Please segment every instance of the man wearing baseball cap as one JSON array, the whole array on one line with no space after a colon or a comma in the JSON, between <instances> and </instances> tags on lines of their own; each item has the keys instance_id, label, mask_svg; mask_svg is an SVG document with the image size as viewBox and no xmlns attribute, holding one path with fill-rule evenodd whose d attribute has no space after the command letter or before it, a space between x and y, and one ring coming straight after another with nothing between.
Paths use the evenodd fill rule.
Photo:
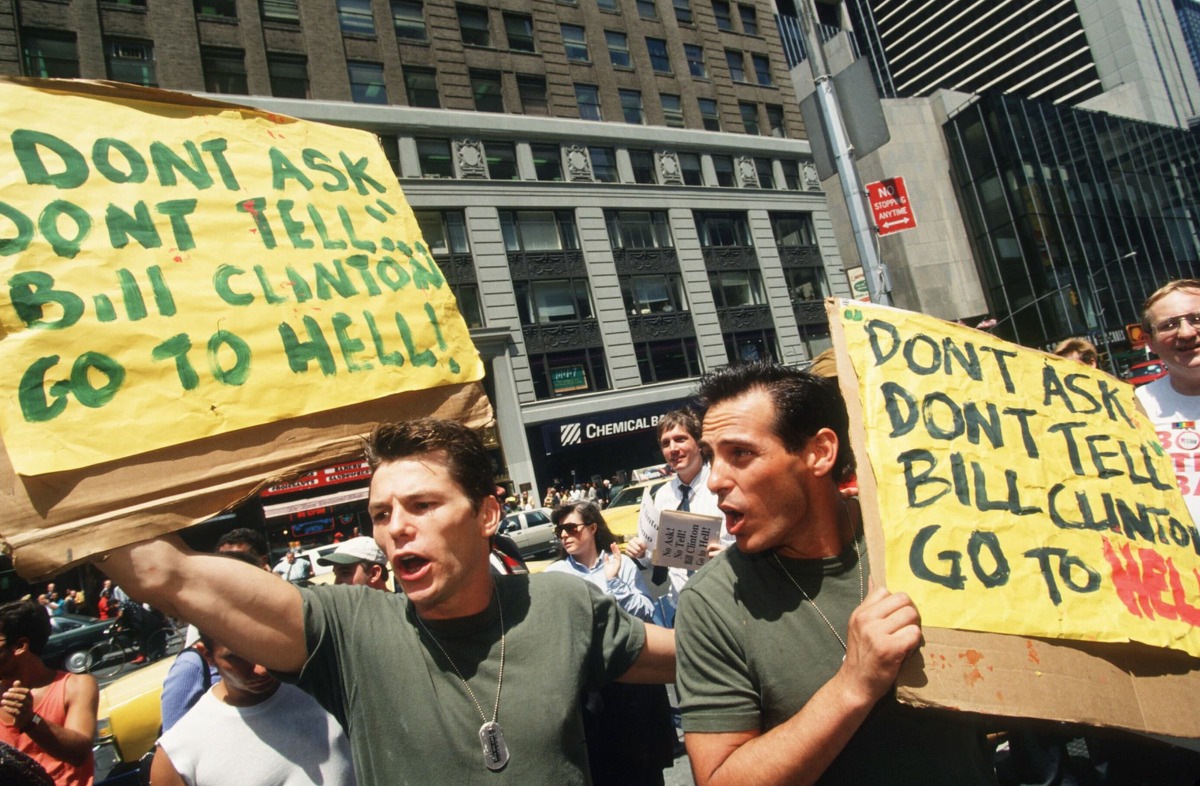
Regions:
<instances>
[{"instance_id":1,"label":"man wearing baseball cap","mask_svg":"<svg viewBox=\"0 0 1200 786\"><path fill-rule=\"evenodd\" d=\"M387 591L388 569L388 560L373 538L361 535L341 543L335 551L318 559L318 564L325 566L332 566L336 584L353 585L360 585Z\"/></svg>"}]
</instances>

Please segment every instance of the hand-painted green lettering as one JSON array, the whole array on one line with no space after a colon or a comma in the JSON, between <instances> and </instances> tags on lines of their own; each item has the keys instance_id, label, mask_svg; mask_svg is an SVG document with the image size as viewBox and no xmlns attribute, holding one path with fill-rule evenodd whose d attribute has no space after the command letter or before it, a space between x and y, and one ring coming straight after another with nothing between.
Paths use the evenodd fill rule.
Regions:
<instances>
[{"instance_id":1,"label":"hand-painted green lettering","mask_svg":"<svg viewBox=\"0 0 1200 786\"><path fill-rule=\"evenodd\" d=\"M269 156L272 168L272 187L277 191L285 190L288 180L294 180L298 183L307 191L311 191L314 186L310 178L299 168L292 163L284 153L271 146L269 150Z\"/></svg>"},{"instance_id":2,"label":"hand-painted green lettering","mask_svg":"<svg viewBox=\"0 0 1200 786\"><path fill-rule=\"evenodd\" d=\"M323 189L329 192L339 192L348 190L349 186L346 176L335 167L331 165L329 157L317 150L310 148L305 148L302 153L304 163L309 168L330 175L331 180L322 184Z\"/></svg>"},{"instance_id":3,"label":"hand-painted green lettering","mask_svg":"<svg viewBox=\"0 0 1200 786\"><path fill-rule=\"evenodd\" d=\"M235 293L230 285L230 279L236 276L244 275L246 271L233 265L223 264L217 268L213 276L213 283L214 289L220 298L229 305L244 306L253 303L254 295L250 293Z\"/></svg>"},{"instance_id":4,"label":"hand-painted green lettering","mask_svg":"<svg viewBox=\"0 0 1200 786\"><path fill-rule=\"evenodd\" d=\"M50 185L60 189L72 189L80 186L88 179L89 171L85 157L68 142L50 134L28 129L17 129L11 135L13 150L27 183L34 185ZM43 160L42 150L57 156L58 171L51 173Z\"/></svg>"},{"instance_id":5,"label":"hand-painted green lettering","mask_svg":"<svg viewBox=\"0 0 1200 786\"><path fill-rule=\"evenodd\" d=\"M38 271L26 271L15 274L9 281L9 297L18 316L29 328L56 330L70 327L77 323L84 313L84 302L79 296L71 292L54 288L54 279L51 275ZM55 304L61 311L61 315L56 319L47 319L45 313L46 304Z\"/></svg>"},{"instance_id":6,"label":"hand-painted green lettering","mask_svg":"<svg viewBox=\"0 0 1200 786\"><path fill-rule=\"evenodd\" d=\"M0 200L0 217L8 219L16 230L13 236L0 238L0 256L9 256L24 252L28 248L34 237L34 222L27 216L16 208Z\"/></svg>"},{"instance_id":7,"label":"hand-painted green lettering","mask_svg":"<svg viewBox=\"0 0 1200 786\"><path fill-rule=\"evenodd\" d=\"M149 169L144 157L127 142L116 138L101 137L94 142L92 148L92 165L108 180L113 183L144 183L148 177ZM124 167L119 167L111 160L114 151L123 158Z\"/></svg>"},{"instance_id":8,"label":"hand-painted green lettering","mask_svg":"<svg viewBox=\"0 0 1200 786\"><path fill-rule=\"evenodd\" d=\"M79 253L83 241L90 233L92 226L92 219L83 208L64 200L54 200L39 214L38 227L57 255L67 259L72 259ZM59 230L59 219L65 215L74 224L76 232L73 237L67 237Z\"/></svg>"}]
</instances>

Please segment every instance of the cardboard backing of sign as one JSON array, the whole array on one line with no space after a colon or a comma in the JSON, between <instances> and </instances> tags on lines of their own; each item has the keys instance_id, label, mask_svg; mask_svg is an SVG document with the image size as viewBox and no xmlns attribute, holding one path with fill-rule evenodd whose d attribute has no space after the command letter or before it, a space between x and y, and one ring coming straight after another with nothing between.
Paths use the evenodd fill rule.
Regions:
<instances>
[{"instance_id":1,"label":"cardboard backing of sign","mask_svg":"<svg viewBox=\"0 0 1200 786\"><path fill-rule=\"evenodd\" d=\"M1200 678L1195 659L1182 652L1136 644L1093 644L925 626L922 645L905 663L898 678L896 695L902 702L919 707L930 707L1009 717L1039 718L1177 737L1200 738ZM829 299L825 302L837 359L839 384L849 411L851 443L858 461L858 484L872 576L876 585L885 585L884 536L877 505L877 480L867 459L866 440L856 372L847 354L846 338L838 318L839 300Z\"/></svg>"},{"instance_id":2,"label":"cardboard backing of sign","mask_svg":"<svg viewBox=\"0 0 1200 786\"><path fill-rule=\"evenodd\" d=\"M403 393L386 398L265 425L79 470L29 477L16 475L5 451L0 453L0 534L11 547L17 572L28 580L50 576L95 554L197 524L251 497L265 487L327 464L362 457L362 440L378 423L432 416L458 421L472 427L482 427L493 419L490 406L478 382Z\"/></svg>"}]
</instances>

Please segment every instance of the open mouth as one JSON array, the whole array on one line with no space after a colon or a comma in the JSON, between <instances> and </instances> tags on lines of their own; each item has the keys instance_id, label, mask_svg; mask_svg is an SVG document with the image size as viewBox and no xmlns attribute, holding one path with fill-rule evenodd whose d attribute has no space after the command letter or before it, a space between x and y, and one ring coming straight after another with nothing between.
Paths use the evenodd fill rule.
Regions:
<instances>
[{"instance_id":1,"label":"open mouth","mask_svg":"<svg viewBox=\"0 0 1200 786\"><path fill-rule=\"evenodd\" d=\"M731 535L736 535L739 528L744 520L744 514L740 511L734 509L724 508L720 508L725 515L726 522L726 529Z\"/></svg>"},{"instance_id":2,"label":"open mouth","mask_svg":"<svg viewBox=\"0 0 1200 786\"><path fill-rule=\"evenodd\" d=\"M396 558L394 568L398 578L403 581L410 581L418 578L430 564L429 560L420 556L410 555Z\"/></svg>"}]
</instances>

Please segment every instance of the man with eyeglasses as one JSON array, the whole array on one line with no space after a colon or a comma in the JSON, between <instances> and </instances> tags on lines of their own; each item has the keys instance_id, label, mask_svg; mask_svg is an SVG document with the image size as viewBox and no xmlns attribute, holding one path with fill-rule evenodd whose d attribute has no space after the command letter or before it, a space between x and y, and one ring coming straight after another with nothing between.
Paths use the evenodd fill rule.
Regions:
<instances>
[{"instance_id":1,"label":"man with eyeglasses","mask_svg":"<svg viewBox=\"0 0 1200 786\"><path fill-rule=\"evenodd\" d=\"M1162 361L1168 372L1166 376L1137 389L1136 395L1154 424L1165 449L1175 461L1178 482L1194 522L1200 522L1200 428L1197 424L1200 419L1200 279L1180 279L1168 283L1150 296L1144 306L1142 325L1148 336L1149 347Z\"/></svg>"}]
</instances>

